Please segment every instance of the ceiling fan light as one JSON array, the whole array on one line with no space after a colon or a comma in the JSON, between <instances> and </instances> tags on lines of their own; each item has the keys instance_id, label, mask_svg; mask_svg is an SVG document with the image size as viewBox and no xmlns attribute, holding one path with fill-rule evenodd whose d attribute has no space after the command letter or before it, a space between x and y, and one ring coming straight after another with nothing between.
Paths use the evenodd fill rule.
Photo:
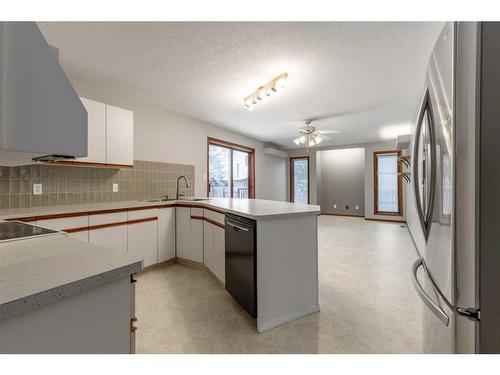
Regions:
<instances>
[{"instance_id":1,"label":"ceiling fan light","mask_svg":"<svg viewBox=\"0 0 500 375\"><path fill-rule=\"evenodd\" d=\"M294 143L297 145L304 145L306 142L306 137L304 136L300 136L302 137L299 137L295 139L294 138Z\"/></svg>"}]
</instances>

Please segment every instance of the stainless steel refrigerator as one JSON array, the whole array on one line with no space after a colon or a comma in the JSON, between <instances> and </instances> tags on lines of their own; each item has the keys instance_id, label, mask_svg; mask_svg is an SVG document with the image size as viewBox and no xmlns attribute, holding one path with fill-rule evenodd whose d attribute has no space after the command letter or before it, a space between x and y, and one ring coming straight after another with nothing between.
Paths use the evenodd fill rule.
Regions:
<instances>
[{"instance_id":1,"label":"stainless steel refrigerator","mask_svg":"<svg viewBox=\"0 0 500 375\"><path fill-rule=\"evenodd\" d=\"M427 353L500 353L500 221L497 216L500 212L500 23L457 22L446 23L435 45L429 60L422 101L412 128L412 139L409 176L411 180L407 202L407 223L418 253L418 259L412 268L412 280L416 291L423 303L423 350Z\"/></svg>"}]
</instances>

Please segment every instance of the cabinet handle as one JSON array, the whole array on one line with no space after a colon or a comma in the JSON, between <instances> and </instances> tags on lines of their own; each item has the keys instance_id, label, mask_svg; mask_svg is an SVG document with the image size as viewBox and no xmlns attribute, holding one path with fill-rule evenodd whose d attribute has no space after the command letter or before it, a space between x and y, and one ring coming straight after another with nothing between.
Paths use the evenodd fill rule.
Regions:
<instances>
[{"instance_id":1,"label":"cabinet handle","mask_svg":"<svg viewBox=\"0 0 500 375\"><path fill-rule=\"evenodd\" d=\"M133 333L137 330L137 328L134 324L136 321L137 323L137 318L135 317L130 319L130 332Z\"/></svg>"}]
</instances>

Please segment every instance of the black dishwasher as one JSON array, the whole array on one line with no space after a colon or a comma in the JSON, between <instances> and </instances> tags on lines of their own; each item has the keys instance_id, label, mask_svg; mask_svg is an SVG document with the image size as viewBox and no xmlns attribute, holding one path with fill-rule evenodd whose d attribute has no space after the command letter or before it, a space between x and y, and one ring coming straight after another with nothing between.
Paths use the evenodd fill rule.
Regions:
<instances>
[{"instance_id":1,"label":"black dishwasher","mask_svg":"<svg viewBox=\"0 0 500 375\"><path fill-rule=\"evenodd\" d=\"M233 297L253 318L257 317L256 256L256 221L254 220L231 214L226 213L225 218L225 288Z\"/></svg>"}]
</instances>

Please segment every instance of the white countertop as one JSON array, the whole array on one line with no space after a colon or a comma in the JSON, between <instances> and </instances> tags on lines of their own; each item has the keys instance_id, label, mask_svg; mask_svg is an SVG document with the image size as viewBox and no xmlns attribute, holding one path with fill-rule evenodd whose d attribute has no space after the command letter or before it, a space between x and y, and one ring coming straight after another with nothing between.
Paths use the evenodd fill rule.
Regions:
<instances>
[{"instance_id":1,"label":"white countertop","mask_svg":"<svg viewBox=\"0 0 500 375\"><path fill-rule=\"evenodd\" d=\"M109 249L72 238L63 233L43 237L4 242L0 243L0 320L4 319L35 307L74 295L140 271L142 267L142 260L137 257L121 251Z\"/></svg>"},{"instance_id":2,"label":"white countertop","mask_svg":"<svg viewBox=\"0 0 500 375\"><path fill-rule=\"evenodd\" d=\"M108 202L58 206L52 206L36 208L0 209L0 219L12 219L24 217L39 216L79 212L89 212L113 209L120 209L144 207L170 205L174 205L178 203L214 208L254 219L259 219L282 215L313 214L319 214L321 208L316 205L309 205L278 201L257 199L217 198L212 198L204 200L177 200L157 202L130 201Z\"/></svg>"}]
</instances>

